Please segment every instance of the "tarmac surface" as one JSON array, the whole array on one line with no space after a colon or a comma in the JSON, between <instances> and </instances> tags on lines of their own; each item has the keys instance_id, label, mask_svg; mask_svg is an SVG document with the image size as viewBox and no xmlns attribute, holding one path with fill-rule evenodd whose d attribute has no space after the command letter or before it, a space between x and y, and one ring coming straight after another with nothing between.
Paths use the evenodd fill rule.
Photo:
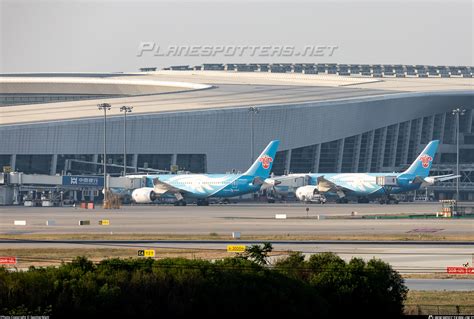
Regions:
<instances>
[{"instance_id":1,"label":"tarmac surface","mask_svg":"<svg viewBox=\"0 0 474 319\"><path fill-rule=\"evenodd\" d=\"M405 283L410 290L423 291L474 291L474 280L452 279L406 279Z\"/></svg>"},{"instance_id":2,"label":"tarmac surface","mask_svg":"<svg viewBox=\"0 0 474 319\"><path fill-rule=\"evenodd\" d=\"M286 204L240 204L201 206L189 205L182 208L168 205L146 206L125 206L118 210L104 210L100 208L91 210L69 207L0 207L0 234L81 233L143 233L187 235L192 234L209 235L210 233L229 234L240 231L244 235L390 235L409 234L458 235L471 234L474 230L474 219L420 218L393 218L393 214L415 215L432 214L442 209L439 203L402 203L398 205L358 204L344 204L306 205L298 203ZM110 219L110 226L100 226L97 222L103 219ZM14 226L14 220L26 220L26 226ZM91 226L78 226L79 220L90 220ZM287 219L275 219L275 214L286 214ZM46 220L54 220L55 226L46 226Z\"/></svg>"}]
</instances>

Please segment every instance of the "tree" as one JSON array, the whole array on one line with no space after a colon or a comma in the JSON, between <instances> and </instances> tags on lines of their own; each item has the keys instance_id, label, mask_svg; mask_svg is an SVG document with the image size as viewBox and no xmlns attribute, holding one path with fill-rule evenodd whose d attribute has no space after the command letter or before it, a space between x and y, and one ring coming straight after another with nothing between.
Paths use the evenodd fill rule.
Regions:
<instances>
[{"instance_id":1,"label":"tree","mask_svg":"<svg viewBox=\"0 0 474 319\"><path fill-rule=\"evenodd\" d=\"M304 256L301 252L290 252L289 256L285 258L277 260L274 266L279 271L292 278L297 279L303 280L307 281L309 273L309 268Z\"/></svg>"},{"instance_id":2,"label":"tree","mask_svg":"<svg viewBox=\"0 0 474 319\"><path fill-rule=\"evenodd\" d=\"M273 248L271 243L267 242L265 242L262 246L258 245L253 245L249 247L248 246L243 254L244 255L238 256L238 257L251 260L257 264L262 265L268 265L267 258L270 252L272 252Z\"/></svg>"}]
</instances>

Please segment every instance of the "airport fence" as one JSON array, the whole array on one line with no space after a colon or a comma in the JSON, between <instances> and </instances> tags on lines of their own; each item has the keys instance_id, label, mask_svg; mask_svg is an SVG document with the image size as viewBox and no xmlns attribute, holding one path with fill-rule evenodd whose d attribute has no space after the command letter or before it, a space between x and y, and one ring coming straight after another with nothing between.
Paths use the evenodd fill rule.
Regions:
<instances>
[{"instance_id":1,"label":"airport fence","mask_svg":"<svg viewBox=\"0 0 474 319\"><path fill-rule=\"evenodd\" d=\"M406 304L405 307L405 314L408 315L474 315L474 305L434 305L412 304Z\"/></svg>"}]
</instances>

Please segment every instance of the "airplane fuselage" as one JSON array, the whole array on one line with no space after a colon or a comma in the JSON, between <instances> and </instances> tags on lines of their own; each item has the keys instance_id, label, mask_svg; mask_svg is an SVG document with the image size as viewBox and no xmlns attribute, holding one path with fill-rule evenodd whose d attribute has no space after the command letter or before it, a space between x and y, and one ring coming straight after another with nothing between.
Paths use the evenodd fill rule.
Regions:
<instances>
[{"instance_id":1,"label":"airplane fuselage","mask_svg":"<svg viewBox=\"0 0 474 319\"><path fill-rule=\"evenodd\" d=\"M301 174L304 175L309 176L308 185L318 185L318 177L323 177L333 183L343 187L346 189L346 195L350 197L376 197L385 195L387 189L377 184L376 179L377 176L395 176L405 182L401 185L390 187L390 193L394 194L402 193L419 189L421 184L412 182L414 176L400 173L323 173L313 174Z\"/></svg>"},{"instance_id":2,"label":"airplane fuselage","mask_svg":"<svg viewBox=\"0 0 474 319\"><path fill-rule=\"evenodd\" d=\"M183 196L193 198L226 197L232 197L254 192L259 190L261 185L254 185L252 184L254 177L240 174L181 174L179 175L172 174L168 175L146 175L146 187L153 187L153 179L157 178L161 181L179 189L183 190Z\"/></svg>"}]
</instances>

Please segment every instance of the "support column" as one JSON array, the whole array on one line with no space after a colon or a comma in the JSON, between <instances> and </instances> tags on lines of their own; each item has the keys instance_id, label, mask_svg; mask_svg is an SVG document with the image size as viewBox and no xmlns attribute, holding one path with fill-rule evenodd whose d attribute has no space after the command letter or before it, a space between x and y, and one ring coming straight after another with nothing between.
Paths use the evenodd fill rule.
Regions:
<instances>
[{"instance_id":1,"label":"support column","mask_svg":"<svg viewBox=\"0 0 474 319\"><path fill-rule=\"evenodd\" d=\"M16 154L12 154L14 155L11 155L10 165L12 169L12 171L15 171L16 169Z\"/></svg>"},{"instance_id":2,"label":"support column","mask_svg":"<svg viewBox=\"0 0 474 319\"><path fill-rule=\"evenodd\" d=\"M358 172L359 163L360 155L360 151L362 136L362 134L360 134L355 137L354 146L353 157L352 168L352 172Z\"/></svg>"},{"instance_id":3,"label":"support column","mask_svg":"<svg viewBox=\"0 0 474 319\"><path fill-rule=\"evenodd\" d=\"M366 161L366 171L369 172L370 172L372 167L371 166L373 149L374 145L374 140L375 130L373 130L369 132L367 144L368 144L368 149Z\"/></svg>"},{"instance_id":4,"label":"support column","mask_svg":"<svg viewBox=\"0 0 474 319\"><path fill-rule=\"evenodd\" d=\"M57 160L58 156L57 154L53 154L52 157L50 172L50 175L55 175L56 173Z\"/></svg>"},{"instance_id":5,"label":"support column","mask_svg":"<svg viewBox=\"0 0 474 319\"><path fill-rule=\"evenodd\" d=\"M435 115L433 115L429 117L429 132L428 137L429 141L433 140L434 130Z\"/></svg>"},{"instance_id":6,"label":"support column","mask_svg":"<svg viewBox=\"0 0 474 319\"><path fill-rule=\"evenodd\" d=\"M410 121L408 125L408 129L405 135L404 142L405 143L404 146L402 155L401 160L401 164L403 165L408 163L408 157L409 145L411 134L413 123L413 121Z\"/></svg>"},{"instance_id":7,"label":"support column","mask_svg":"<svg viewBox=\"0 0 474 319\"><path fill-rule=\"evenodd\" d=\"M376 163L377 161L377 171L381 171L382 167L383 167L385 151L386 146L387 134L388 127L386 126L383 128L382 128L380 140L380 147L378 157Z\"/></svg>"},{"instance_id":8,"label":"support column","mask_svg":"<svg viewBox=\"0 0 474 319\"><path fill-rule=\"evenodd\" d=\"M132 161L132 165L134 168L134 172L137 172L138 170L138 154L133 154Z\"/></svg>"},{"instance_id":9,"label":"support column","mask_svg":"<svg viewBox=\"0 0 474 319\"><path fill-rule=\"evenodd\" d=\"M339 173L341 172L342 164L343 160L343 156L345 141L345 139L341 139L338 143L338 150L337 163L336 172Z\"/></svg>"},{"instance_id":10,"label":"support column","mask_svg":"<svg viewBox=\"0 0 474 319\"><path fill-rule=\"evenodd\" d=\"M313 166L313 171L314 173L318 173L319 169L320 154L321 150L321 144L317 144L316 146L315 155Z\"/></svg>"},{"instance_id":11,"label":"support column","mask_svg":"<svg viewBox=\"0 0 474 319\"><path fill-rule=\"evenodd\" d=\"M445 126L446 122L446 118L447 114L445 113L443 113L441 122L440 135L440 139L441 143L445 144L444 137Z\"/></svg>"},{"instance_id":12,"label":"support column","mask_svg":"<svg viewBox=\"0 0 474 319\"><path fill-rule=\"evenodd\" d=\"M92 160L94 163L98 163L99 156L98 154L94 154ZM96 173L98 170L99 166L95 166Z\"/></svg>"},{"instance_id":13,"label":"support column","mask_svg":"<svg viewBox=\"0 0 474 319\"><path fill-rule=\"evenodd\" d=\"M285 170L288 175L290 173L290 169L291 159L292 151L290 148L286 153Z\"/></svg>"},{"instance_id":14,"label":"support column","mask_svg":"<svg viewBox=\"0 0 474 319\"><path fill-rule=\"evenodd\" d=\"M415 154L416 152L415 156L414 154L415 158L411 160L413 160L415 159L417 155L420 150L420 148L422 132L423 119L421 118L416 121L417 123L417 129L415 137L415 144L414 142L415 148Z\"/></svg>"},{"instance_id":15,"label":"support column","mask_svg":"<svg viewBox=\"0 0 474 319\"><path fill-rule=\"evenodd\" d=\"M397 148L398 146L398 140L400 128L400 123L398 123L395 128L395 131L393 135L392 149L391 150L389 165L391 168L391 170L394 170L395 168Z\"/></svg>"},{"instance_id":16,"label":"support column","mask_svg":"<svg viewBox=\"0 0 474 319\"><path fill-rule=\"evenodd\" d=\"M467 125L466 129L466 133L473 133L472 127L473 123L474 111L473 109L471 109L467 111L465 115L466 117L466 125Z\"/></svg>"}]
</instances>

